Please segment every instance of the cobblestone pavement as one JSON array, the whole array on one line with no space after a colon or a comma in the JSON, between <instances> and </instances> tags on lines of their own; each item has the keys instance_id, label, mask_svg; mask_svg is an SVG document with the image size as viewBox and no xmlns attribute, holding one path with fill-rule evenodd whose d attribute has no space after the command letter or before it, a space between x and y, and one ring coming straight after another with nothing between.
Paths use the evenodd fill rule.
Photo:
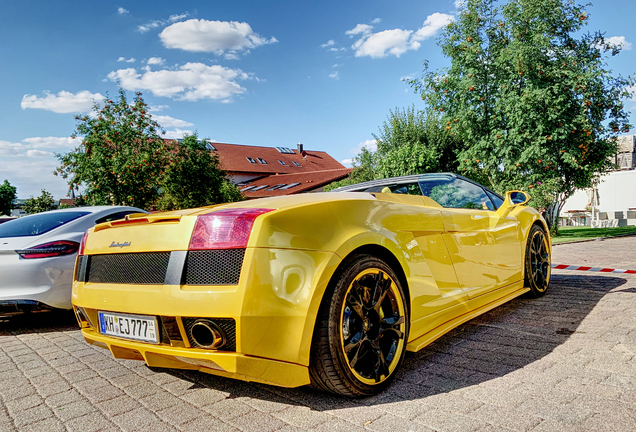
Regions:
<instances>
[{"instance_id":1,"label":"cobblestone pavement","mask_svg":"<svg viewBox=\"0 0 636 432\"><path fill-rule=\"evenodd\" d=\"M85 344L71 315L41 314L0 322L0 431L179 431L292 431L296 430L337 431L381 430L398 431L636 431L636 276L579 272L555 271L548 294L539 300L517 299L454 330L420 353L408 354L404 366L392 386L380 396L362 400L348 400L305 389L285 389L225 379L198 372L150 369L141 362L113 360L109 352ZM608 266L636 269L636 237L554 247L554 263Z\"/></svg>"}]
</instances>

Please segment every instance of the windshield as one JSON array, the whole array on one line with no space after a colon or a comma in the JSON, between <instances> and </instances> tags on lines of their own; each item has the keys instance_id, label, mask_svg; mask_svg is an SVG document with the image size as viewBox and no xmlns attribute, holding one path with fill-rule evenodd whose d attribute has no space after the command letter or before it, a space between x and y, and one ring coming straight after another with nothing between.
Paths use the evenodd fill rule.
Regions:
<instances>
[{"instance_id":1,"label":"windshield","mask_svg":"<svg viewBox=\"0 0 636 432\"><path fill-rule=\"evenodd\" d=\"M48 212L25 217L10 221L0 225L0 238L9 237L20 237L40 235L63 225L69 222L91 213L87 212L75 211L77 212Z\"/></svg>"}]
</instances>

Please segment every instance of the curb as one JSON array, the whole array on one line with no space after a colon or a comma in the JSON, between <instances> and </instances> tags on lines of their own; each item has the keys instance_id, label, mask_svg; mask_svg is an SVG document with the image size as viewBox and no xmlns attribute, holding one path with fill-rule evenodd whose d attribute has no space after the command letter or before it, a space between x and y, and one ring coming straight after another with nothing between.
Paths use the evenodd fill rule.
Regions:
<instances>
[{"instance_id":1,"label":"curb","mask_svg":"<svg viewBox=\"0 0 636 432\"><path fill-rule=\"evenodd\" d=\"M566 242L554 244L552 244L552 247L563 245L564 245L589 242L597 241L601 241L625 237L635 237L636 233L634 234L625 234L607 237L598 237L589 239Z\"/></svg>"}]
</instances>

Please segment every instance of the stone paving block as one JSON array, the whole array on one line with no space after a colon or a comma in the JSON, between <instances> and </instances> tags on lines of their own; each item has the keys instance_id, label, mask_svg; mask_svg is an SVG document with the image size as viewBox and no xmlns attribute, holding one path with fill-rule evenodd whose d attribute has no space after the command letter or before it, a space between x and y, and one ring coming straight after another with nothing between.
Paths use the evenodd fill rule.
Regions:
<instances>
[{"instance_id":1,"label":"stone paving block","mask_svg":"<svg viewBox=\"0 0 636 432\"><path fill-rule=\"evenodd\" d=\"M30 379L34 383L33 379L36 378L42 379L44 381L49 380L49 382L56 381L54 380L62 379L59 373L54 369L48 366L43 366L43 367L25 370L21 371L25 377Z\"/></svg>"},{"instance_id":2,"label":"stone paving block","mask_svg":"<svg viewBox=\"0 0 636 432\"><path fill-rule=\"evenodd\" d=\"M130 411L110 417L110 420L124 430L129 431L134 431L139 429L140 427L148 425L153 425L161 422L153 412L142 407Z\"/></svg>"},{"instance_id":3,"label":"stone paving block","mask_svg":"<svg viewBox=\"0 0 636 432\"><path fill-rule=\"evenodd\" d=\"M469 413L467 416L484 421L490 424L517 431L529 431L543 421L541 418L518 409L484 404L477 409Z\"/></svg>"},{"instance_id":4,"label":"stone paving block","mask_svg":"<svg viewBox=\"0 0 636 432\"><path fill-rule=\"evenodd\" d=\"M72 388L72 390L52 395L46 398L45 402L49 407L54 408L60 407L70 403L75 402L79 400L85 400L83 396L76 390Z\"/></svg>"},{"instance_id":5,"label":"stone paving block","mask_svg":"<svg viewBox=\"0 0 636 432\"><path fill-rule=\"evenodd\" d=\"M185 424L181 425L181 430L191 432L236 432L240 430L209 415L205 415Z\"/></svg>"},{"instance_id":6,"label":"stone paving block","mask_svg":"<svg viewBox=\"0 0 636 432\"><path fill-rule=\"evenodd\" d=\"M485 428L488 424L484 421L468 417L458 414L438 409L433 409L415 418L414 421L435 430L442 432L470 432L479 430Z\"/></svg>"},{"instance_id":7,"label":"stone paving block","mask_svg":"<svg viewBox=\"0 0 636 432\"><path fill-rule=\"evenodd\" d=\"M287 424L280 420L259 411L252 411L252 412L226 420L229 424L241 430L246 431L272 432L282 428Z\"/></svg>"},{"instance_id":8,"label":"stone paving block","mask_svg":"<svg viewBox=\"0 0 636 432\"><path fill-rule=\"evenodd\" d=\"M78 383L87 381L93 379L97 378L101 378L98 373L88 368L78 371L69 373L64 375L64 377L68 382L77 384Z\"/></svg>"},{"instance_id":9,"label":"stone paving block","mask_svg":"<svg viewBox=\"0 0 636 432\"><path fill-rule=\"evenodd\" d=\"M93 403L103 402L107 400L116 398L125 394L123 391L111 385L101 386L102 387L90 388L83 390L83 395Z\"/></svg>"},{"instance_id":10,"label":"stone paving block","mask_svg":"<svg viewBox=\"0 0 636 432\"><path fill-rule=\"evenodd\" d=\"M150 395L142 398L137 399L143 406L154 411L159 411L173 406L178 404L182 402L180 398L166 391L161 390L156 393Z\"/></svg>"},{"instance_id":11,"label":"stone paving block","mask_svg":"<svg viewBox=\"0 0 636 432\"><path fill-rule=\"evenodd\" d=\"M550 419L544 419L541 423L532 429L532 432L587 432L581 426L577 426L557 421Z\"/></svg>"},{"instance_id":12,"label":"stone paving block","mask_svg":"<svg viewBox=\"0 0 636 432\"><path fill-rule=\"evenodd\" d=\"M398 432L433 432L434 430L422 424L407 420L388 414L366 425L366 428L371 430L385 432L385 431Z\"/></svg>"},{"instance_id":13,"label":"stone paving block","mask_svg":"<svg viewBox=\"0 0 636 432\"><path fill-rule=\"evenodd\" d=\"M46 419L53 416L52 411L46 405L42 404L35 407L13 413L12 416L13 419L17 428Z\"/></svg>"},{"instance_id":14,"label":"stone paving block","mask_svg":"<svg viewBox=\"0 0 636 432\"><path fill-rule=\"evenodd\" d=\"M157 416L167 423L178 426L191 421L205 414L205 413L193 405L183 402L178 404L156 412Z\"/></svg>"},{"instance_id":15,"label":"stone paving block","mask_svg":"<svg viewBox=\"0 0 636 432\"><path fill-rule=\"evenodd\" d=\"M114 367L98 371L99 376L103 377L103 378L107 379L114 384L113 379L118 377L130 375L131 373L129 370L116 363Z\"/></svg>"},{"instance_id":16,"label":"stone paving block","mask_svg":"<svg viewBox=\"0 0 636 432\"><path fill-rule=\"evenodd\" d=\"M329 420L331 416L321 412L313 410L307 407L299 406L291 407L284 410L275 412L274 416L288 424L304 429L313 428Z\"/></svg>"},{"instance_id":17,"label":"stone paving block","mask_svg":"<svg viewBox=\"0 0 636 432\"><path fill-rule=\"evenodd\" d=\"M356 425L363 426L366 424L378 419L385 413L376 407L364 406L357 406L349 408L336 409L325 411L325 413L338 417Z\"/></svg>"},{"instance_id":18,"label":"stone paving block","mask_svg":"<svg viewBox=\"0 0 636 432\"><path fill-rule=\"evenodd\" d=\"M35 387L40 395L45 398L58 393L65 392L71 389L71 386L65 381L61 380L39 386L36 385Z\"/></svg>"},{"instance_id":19,"label":"stone paving block","mask_svg":"<svg viewBox=\"0 0 636 432\"><path fill-rule=\"evenodd\" d=\"M226 399L226 395L219 391L207 388L202 389L194 389L189 391L182 396L181 395L181 399L195 406L200 407L206 406L220 401ZM247 403L253 406L248 399ZM275 401L270 404L277 404ZM261 411L266 411L266 409L261 409ZM279 408L283 409L287 406ZM267 404L267 401L264 403Z\"/></svg>"},{"instance_id":20,"label":"stone paving block","mask_svg":"<svg viewBox=\"0 0 636 432\"><path fill-rule=\"evenodd\" d=\"M32 395L21 398L12 400L5 402L5 407L10 414L25 410L31 408L35 407L44 403L44 401L41 396L37 395Z\"/></svg>"},{"instance_id":21,"label":"stone paving block","mask_svg":"<svg viewBox=\"0 0 636 432\"><path fill-rule=\"evenodd\" d=\"M226 399L216 403L202 408L202 410L212 415L225 421L254 411L255 409L246 404L233 399Z\"/></svg>"},{"instance_id":22,"label":"stone paving block","mask_svg":"<svg viewBox=\"0 0 636 432\"><path fill-rule=\"evenodd\" d=\"M143 384L147 384L148 380L127 369L119 368L121 370L126 372L119 375L115 377L108 378L109 382L118 387L123 389L134 385Z\"/></svg>"},{"instance_id":23,"label":"stone paving block","mask_svg":"<svg viewBox=\"0 0 636 432\"><path fill-rule=\"evenodd\" d=\"M21 380L14 380L6 381L0 385L0 394L3 398L5 402L8 401L21 398L35 394L36 394L35 388L29 384L28 380L25 379Z\"/></svg>"},{"instance_id":24,"label":"stone paving block","mask_svg":"<svg viewBox=\"0 0 636 432\"><path fill-rule=\"evenodd\" d=\"M118 397L100 402L94 404L95 407L110 418L110 417L128 412L140 407L140 403L136 400L126 395L123 395Z\"/></svg>"},{"instance_id":25,"label":"stone paving block","mask_svg":"<svg viewBox=\"0 0 636 432\"><path fill-rule=\"evenodd\" d=\"M93 413L68 421L64 424L69 432L92 432L99 431L115 426L106 417L99 413Z\"/></svg>"},{"instance_id":26,"label":"stone paving block","mask_svg":"<svg viewBox=\"0 0 636 432\"><path fill-rule=\"evenodd\" d=\"M96 411L94 407L88 402L84 400L80 400L72 403L55 408L53 408L53 411L58 418L63 422L76 418L81 417L88 414Z\"/></svg>"},{"instance_id":27,"label":"stone paving block","mask_svg":"<svg viewBox=\"0 0 636 432\"><path fill-rule=\"evenodd\" d=\"M524 402L528 400L529 396L526 394L521 394L515 390L506 390L490 387L485 387L480 385L469 388L462 395L467 399L475 400L484 404L494 405L502 407L515 407L520 405Z\"/></svg>"},{"instance_id":28,"label":"stone paving block","mask_svg":"<svg viewBox=\"0 0 636 432\"><path fill-rule=\"evenodd\" d=\"M141 383L132 385L124 388L123 391L130 396L136 399L151 395L161 391L161 387L154 384L146 381Z\"/></svg>"},{"instance_id":29,"label":"stone paving block","mask_svg":"<svg viewBox=\"0 0 636 432\"><path fill-rule=\"evenodd\" d=\"M554 420L558 422L565 423L571 425L580 425L594 414L592 411L584 411L573 409L566 404L535 398L531 398L519 406L519 409L542 418Z\"/></svg>"},{"instance_id":30,"label":"stone paving block","mask_svg":"<svg viewBox=\"0 0 636 432\"><path fill-rule=\"evenodd\" d=\"M465 397L466 393L462 393L462 395L455 393L442 393L433 395L420 400L419 402L421 406L430 408L431 409L437 408L456 413L465 414L473 412L484 404L484 402Z\"/></svg>"},{"instance_id":31,"label":"stone paving block","mask_svg":"<svg viewBox=\"0 0 636 432\"><path fill-rule=\"evenodd\" d=\"M63 423L59 420L52 417L44 420L29 424L20 428L20 432L64 432L67 430ZM2 431L2 427L0 425L0 431Z\"/></svg>"}]
</instances>

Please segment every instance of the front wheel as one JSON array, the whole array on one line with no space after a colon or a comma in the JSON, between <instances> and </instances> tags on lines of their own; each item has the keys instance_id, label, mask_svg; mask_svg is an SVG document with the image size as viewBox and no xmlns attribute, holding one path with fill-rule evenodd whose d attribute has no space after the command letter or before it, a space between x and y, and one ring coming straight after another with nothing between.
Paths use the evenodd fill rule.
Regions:
<instances>
[{"instance_id":1,"label":"front wheel","mask_svg":"<svg viewBox=\"0 0 636 432\"><path fill-rule=\"evenodd\" d=\"M548 287L551 273L551 263L550 250L547 237L544 230L539 225L533 225L530 231L526 245L525 264L525 280L526 284L530 289L529 295L536 298L544 295Z\"/></svg>"},{"instance_id":2,"label":"front wheel","mask_svg":"<svg viewBox=\"0 0 636 432\"><path fill-rule=\"evenodd\" d=\"M359 397L374 395L385 389L394 377L397 369L404 357L408 331L408 318L404 294L398 278L389 266L378 258L367 255L355 255L347 260L335 274L320 310L312 342L312 353L310 363L310 376L314 387L342 395Z\"/></svg>"}]
</instances>

